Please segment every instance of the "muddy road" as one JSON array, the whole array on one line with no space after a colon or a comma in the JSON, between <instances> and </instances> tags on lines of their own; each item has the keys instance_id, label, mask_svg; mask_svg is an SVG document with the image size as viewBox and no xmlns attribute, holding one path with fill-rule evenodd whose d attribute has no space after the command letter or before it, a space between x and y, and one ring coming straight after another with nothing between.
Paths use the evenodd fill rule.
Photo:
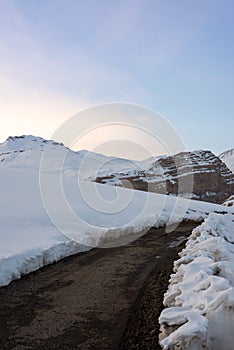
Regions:
<instances>
[{"instance_id":1,"label":"muddy road","mask_svg":"<svg viewBox=\"0 0 234 350\"><path fill-rule=\"evenodd\" d=\"M192 222L184 222L172 233L166 234L164 229L152 229L145 235L133 243L121 247L105 249L95 249L91 251L67 258L53 265L45 267L38 271L25 276L21 279L13 282L9 286L0 289L0 349L35 350L45 349L50 350L96 349L100 350L107 349L160 349L158 342L158 318L162 309L162 299L167 287L169 277L172 272L173 262L185 243L185 239L197 224Z\"/></svg>"}]
</instances>

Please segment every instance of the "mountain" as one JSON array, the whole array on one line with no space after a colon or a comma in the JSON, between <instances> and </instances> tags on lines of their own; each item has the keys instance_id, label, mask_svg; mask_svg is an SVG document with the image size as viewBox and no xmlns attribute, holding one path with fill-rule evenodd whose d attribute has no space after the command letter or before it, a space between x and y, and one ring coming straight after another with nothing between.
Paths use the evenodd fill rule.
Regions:
<instances>
[{"instance_id":1,"label":"mountain","mask_svg":"<svg viewBox=\"0 0 234 350\"><path fill-rule=\"evenodd\" d=\"M155 160L147 170L143 169L139 170L111 173L106 176L100 176L96 178L96 182L125 187L128 187L140 190L166 194L173 195L180 195L184 197L188 196L191 191L193 192L192 198L217 203L223 203L228 197L234 193L234 175L220 159L211 152L202 150L193 152L183 152L172 156L164 156ZM189 186L193 181L193 189Z\"/></svg>"},{"instance_id":2,"label":"mountain","mask_svg":"<svg viewBox=\"0 0 234 350\"><path fill-rule=\"evenodd\" d=\"M45 149L55 150L55 153L59 153L59 148L64 147L63 145L58 143L51 140L46 140L42 138L29 135L24 135L22 136L10 136L5 142L0 144L0 165L5 167L22 168L28 168L32 170L38 169L42 155Z\"/></svg>"},{"instance_id":3,"label":"mountain","mask_svg":"<svg viewBox=\"0 0 234 350\"><path fill-rule=\"evenodd\" d=\"M41 170L51 173L58 173L65 174L75 178L96 182L109 185L118 186L157 193L187 197L192 193L192 198L215 203L222 203L234 193L234 175L221 160L209 151L182 152L173 156L168 156L152 157L143 161L134 161L121 158L109 157L84 150L77 152L71 150L63 145L52 140L48 140L30 135L9 137L4 143L0 144L0 167L20 168L38 172Z\"/></svg>"},{"instance_id":4,"label":"mountain","mask_svg":"<svg viewBox=\"0 0 234 350\"><path fill-rule=\"evenodd\" d=\"M130 160L120 158L110 157L84 150L77 152L73 151L62 144L51 140L46 140L40 137L36 137L31 135L24 135L22 136L10 136L4 143L0 144L0 166L18 168L27 168L31 171L38 171L40 167L47 165L47 168L49 172L61 171L61 167L64 172L73 176L78 176L82 179L89 179L93 180L98 176L104 176L115 171L132 170L136 168L135 162Z\"/></svg>"},{"instance_id":5,"label":"mountain","mask_svg":"<svg viewBox=\"0 0 234 350\"><path fill-rule=\"evenodd\" d=\"M227 166L233 173L234 171L234 149L232 149L222 153L219 157Z\"/></svg>"}]
</instances>

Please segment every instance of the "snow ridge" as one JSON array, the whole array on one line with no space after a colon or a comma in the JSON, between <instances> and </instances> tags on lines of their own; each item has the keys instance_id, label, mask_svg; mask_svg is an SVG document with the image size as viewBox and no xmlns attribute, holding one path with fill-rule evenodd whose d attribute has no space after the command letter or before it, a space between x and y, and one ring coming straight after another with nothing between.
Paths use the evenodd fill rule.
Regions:
<instances>
[{"instance_id":1,"label":"snow ridge","mask_svg":"<svg viewBox=\"0 0 234 350\"><path fill-rule=\"evenodd\" d=\"M179 254L181 258L174 263L174 269L175 273L171 277L169 287L164 297L164 304L166 307L159 318L160 326L160 344L164 350L181 349L191 350L206 349L219 350L217 349L228 350L233 349L233 344L231 340L232 331L234 320L234 315L233 311L234 305L234 217L230 214L226 215L211 213L202 225L194 229L187 243L185 249Z\"/></svg>"}]
</instances>

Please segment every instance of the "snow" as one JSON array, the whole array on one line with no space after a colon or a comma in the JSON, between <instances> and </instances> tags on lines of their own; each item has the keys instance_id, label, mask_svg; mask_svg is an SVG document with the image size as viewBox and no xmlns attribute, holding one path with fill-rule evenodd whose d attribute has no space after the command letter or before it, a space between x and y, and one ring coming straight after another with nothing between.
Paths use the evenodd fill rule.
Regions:
<instances>
[{"instance_id":1,"label":"snow","mask_svg":"<svg viewBox=\"0 0 234 350\"><path fill-rule=\"evenodd\" d=\"M0 172L0 218L1 222L0 239L0 287L9 284L11 280L18 278L23 274L33 271L47 264L57 261L66 256L91 249L98 246L106 247L125 244L143 234L149 228L154 225L157 227L168 224L168 231L173 228L173 224L185 218L199 220L204 219L211 211L223 211L224 207L219 205L173 197L133 190L102 185L85 181L80 181L66 174L62 174L62 186L60 174L53 172L46 172L39 175L32 165L31 170L27 168L1 167ZM230 207L224 209L230 211Z\"/></svg>"},{"instance_id":2,"label":"snow","mask_svg":"<svg viewBox=\"0 0 234 350\"><path fill-rule=\"evenodd\" d=\"M50 161L48 165L50 172L59 172L61 163L56 167L60 160L64 158L63 167L63 172L75 178L79 175L79 179L95 181L96 178L104 178L103 182L110 185L121 185L125 182L124 186L132 188L132 183L126 179L136 177L148 183L162 183L162 188L164 188L166 179L175 184L177 177L191 177L191 182L193 174L202 173L215 172L215 170L208 170L207 167L211 164L216 162L216 157L209 151L196 151L189 153L183 153L176 155L174 160L176 164L162 167L159 160L165 160L173 157L163 156L151 157L142 161L137 161L120 158L110 157L92 152L84 151L75 152L64 146L63 144L30 135L24 135L19 137L10 137L2 144L0 144L0 167L22 168L23 167L39 169L41 160L44 153L48 153ZM171 175L173 168L177 175ZM194 168L198 163L199 169Z\"/></svg>"},{"instance_id":3,"label":"snow","mask_svg":"<svg viewBox=\"0 0 234 350\"><path fill-rule=\"evenodd\" d=\"M183 198L139 191L112 186L107 186L82 180L124 169L133 173L145 167L150 167L156 158L151 158L143 162L136 162L104 156L86 151L75 152L55 142L32 136L11 137L4 143L0 145L0 218L1 222L0 237L0 286L6 286L13 280L72 254L88 251L94 247L101 247L106 248L126 244L136 239L142 235L151 227L167 226L168 234L183 219L200 221L207 217L211 212L232 212L232 208Z\"/></svg>"},{"instance_id":4,"label":"snow","mask_svg":"<svg viewBox=\"0 0 234 350\"><path fill-rule=\"evenodd\" d=\"M231 150L224 152L219 156L220 158L233 173L234 171L234 149L231 149Z\"/></svg>"},{"instance_id":5,"label":"snow","mask_svg":"<svg viewBox=\"0 0 234 350\"><path fill-rule=\"evenodd\" d=\"M175 262L168 290L164 298L165 309L159 319L161 330L160 341L163 349L182 349L195 350L199 349L232 350L232 332L234 321L234 217L233 195L222 206L188 199L192 194L187 194L187 198L162 195L113 186L102 185L85 180L103 176L114 175L108 180L110 184L118 184L124 172L133 176L148 169L149 181L151 172L155 182L160 175L160 166L155 176L156 166L152 166L158 157L153 157L141 162L109 157L86 151L75 152L58 143L33 136L9 137L6 142L0 145L0 218L1 222L0 237L0 286L6 286L13 280L72 254L88 251L94 247L106 248L126 244L143 235L151 227L166 226L166 230L169 234L181 220L194 220L200 222L205 219L204 223L196 228L188 240L186 247L180 254L180 259ZM221 159L233 169L232 161L234 152L229 151ZM184 236L170 245L176 246L183 241ZM200 162L201 151L196 151L195 155ZM209 153L204 163L213 161Z\"/></svg>"},{"instance_id":6,"label":"snow","mask_svg":"<svg viewBox=\"0 0 234 350\"><path fill-rule=\"evenodd\" d=\"M225 206L229 207L233 206L234 208L234 195L230 196L223 204Z\"/></svg>"},{"instance_id":7,"label":"snow","mask_svg":"<svg viewBox=\"0 0 234 350\"><path fill-rule=\"evenodd\" d=\"M164 304L166 307L161 314L159 319L160 325L160 344L163 349L178 349L195 350L200 349L225 350L229 350L233 349L233 344L232 335L234 319L234 217L231 213L227 214L223 214L211 213L204 223L193 230L192 234L189 238L185 248L180 254L180 259L174 263L174 269L175 273L171 276L169 287L164 297Z\"/></svg>"},{"instance_id":8,"label":"snow","mask_svg":"<svg viewBox=\"0 0 234 350\"><path fill-rule=\"evenodd\" d=\"M1 222L0 239L0 287L9 284L11 280L18 278L23 274L33 271L49 263L52 263L66 256L76 253L87 250L87 248L77 244L63 235L51 224L41 201L38 183L38 176L29 172L20 170L5 169L1 169L0 174L0 190L1 194L0 205L0 218Z\"/></svg>"},{"instance_id":9,"label":"snow","mask_svg":"<svg viewBox=\"0 0 234 350\"><path fill-rule=\"evenodd\" d=\"M22 168L23 167L32 170L33 168L38 171L42 157L45 152L49 154L50 162L50 172L61 171L54 165L64 158L63 171L71 176L76 177L78 171L80 179L94 179L99 176L107 176L112 173L117 172L121 173L125 171L135 172L150 166L158 157L152 157L143 161L137 161L120 158L110 157L84 150L76 152L64 146L63 144L30 135L25 135L21 136L9 137L4 143L0 144L0 167Z\"/></svg>"}]
</instances>

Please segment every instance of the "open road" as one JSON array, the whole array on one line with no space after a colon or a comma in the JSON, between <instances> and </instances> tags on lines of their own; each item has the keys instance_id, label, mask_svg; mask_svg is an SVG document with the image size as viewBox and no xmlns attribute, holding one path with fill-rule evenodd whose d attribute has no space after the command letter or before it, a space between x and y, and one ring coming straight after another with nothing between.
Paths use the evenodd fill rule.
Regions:
<instances>
[{"instance_id":1,"label":"open road","mask_svg":"<svg viewBox=\"0 0 234 350\"><path fill-rule=\"evenodd\" d=\"M199 224L192 222L182 222L173 233L166 234L163 228L153 229L136 241L126 246L104 249L94 249L88 252L69 257L55 264L47 266L16 281L12 282L9 286L0 289L0 350L7 350L13 349L18 350L69 350L78 349L82 350L91 349L95 350L114 349L160 349L158 342L158 318L162 309L163 295L167 288L169 276L172 272L173 261L177 258L177 254L182 248L185 242L183 238L188 236L193 228Z\"/></svg>"}]
</instances>

